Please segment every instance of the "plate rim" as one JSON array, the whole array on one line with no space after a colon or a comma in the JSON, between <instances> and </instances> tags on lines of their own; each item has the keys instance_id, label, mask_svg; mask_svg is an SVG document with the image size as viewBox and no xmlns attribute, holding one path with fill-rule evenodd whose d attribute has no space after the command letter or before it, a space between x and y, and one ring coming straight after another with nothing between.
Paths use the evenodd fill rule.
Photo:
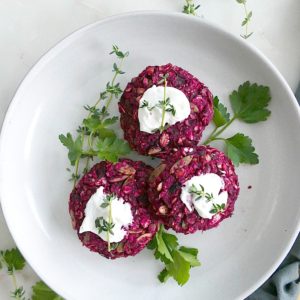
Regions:
<instances>
[{"instance_id":1,"label":"plate rim","mask_svg":"<svg viewBox=\"0 0 300 300\"><path fill-rule=\"evenodd\" d=\"M272 71L281 83L289 95L291 104L298 113L298 121L300 126L300 108L293 92L284 77L270 60L264 55L262 51L257 48L253 45L229 32L212 22L177 12L169 12L157 10L140 10L136 11L128 12L113 15L91 23L73 31L53 45L43 54L38 58L25 75L19 85L18 85L6 112L2 125L0 136L0 202L5 220L8 228L13 239L19 249L24 256L28 264L32 265L29 258L30 254L24 252L21 240L15 237L14 229L9 219L9 208L6 209L5 201L3 195L4 184L2 179L3 177L3 169L2 165L4 148L4 141L9 123L19 102L18 95L21 94L24 87L38 71L62 49L79 36L91 28L120 19L129 18L137 16L144 16L148 17L155 16L180 18L188 20L210 28L218 32L237 43L248 49L262 60ZM265 282L274 272L288 253L297 237L300 230L300 218L297 223L297 227L291 235L287 244L281 254L265 273L242 293L239 297L242 299L246 298ZM41 271L37 268L33 267L33 269L44 282L55 291L58 290L51 285L47 283L46 275L41 275ZM59 294L65 295L64 290L59 290Z\"/></svg>"}]
</instances>

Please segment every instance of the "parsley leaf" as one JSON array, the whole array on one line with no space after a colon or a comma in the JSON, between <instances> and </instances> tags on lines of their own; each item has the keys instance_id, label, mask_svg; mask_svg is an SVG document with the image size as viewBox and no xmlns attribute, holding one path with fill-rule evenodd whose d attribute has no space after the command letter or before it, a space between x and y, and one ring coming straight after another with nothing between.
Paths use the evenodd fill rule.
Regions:
<instances>
[{"instance_id":1,"label":"parsley leaf","mask_svg":"<svg viewBox=\"0 0 300 300\"><path fill-rule=\"evenodd\" d=\"M188 262L189 262L192 267L200 266L201 264L197 258L198 253L198 249L194 248L189 248L182 246L179 249L179 251L182 257Z\"/></svg>"},{"instance_id":2,"label":"parsley leaf","mask_svg":"<svg viewBox=\"0 0 300 300\"><path fill-rule=\"evenodd\" d=\"M171 253L173 249L174 249L178 246L177 237L171 234L166 233L161 226L156 236L157 246L157 254L155 255L159 255L159 258L164 262L167 260L172 262L173 260ZM164 259L165 257L166 259L165 261Z\"/></svg>"},{"instance_id":3,"label":"parsley leaf","mask_svg":"<svg viewBox=\"0 0 300 300\"><path fill-rule=\"evenodd\" d=\"M243 135L245 134L238 133L231 137L232 138L225 139L227 156L231 159L236 166L238 166L240 162L241 163L258 164L259 161L258 156L255 152L255 149L252 144L252 140L247 136Z\"/></svg>"},{"instance_id":4,"label":"parsley leaf","mask_svg":"<svg viewBox=\"0 0 300 300\"><path fill-rule=\"evenodd\" d=\"M66 136L62 134L60 136L59 134L59 139L64 146L68 148L69 152L68 153L68 157L70 161L71 165L75 165L75 162L81 157L82 151L82 141L80 136L78 136L74 142L72 135L69 133L68 132Z\"/></svg>"},{"instance_id":5,"label":"parsley leaf","mask_svg":"<svg viewBox=\"0 0 300 300\"><path fill-rule=\"evenodd\" d=\"M36 283L32 288L33 295L32 296L32 300L65 300L48 287L44 282L40 281Z\"/></svg>"},{"instance_id":6,"label":"parsley leaf","mask_svg":"<svg viewBox=\"0 0 300 300\"><path fill-rule=\"evenodd\" d=\"M178 284L182 286L183 285L187 282L190 276L189 272L191 267L190 263L186 261L179 251L175 250L174 252L173 250L173 256L174 262L170 264L167 265L166 268L170 276L171 276L176 280Z\"/></svg>"},{"instance_id":7,"label":"parsley leaf","mask_svg":"<svg viewBox=\"0 0 300 300\"><path fill-rule=\"evenodd\" d=\"M170 277L171 276L166 268L164 269L159 273L158 278L160 282L165 283Z\"/></svg>"},{"instance_id":8,"label":"parsley leaf","mask_svg":"<svg viewBox=\"0 0 300 300\"><path fill-rule=\"evenodd\" d=\"M234 113L235 118L236 118L247 123L254 123L264 121L269 117L271 112L266 108L271 100L270 91L269 87L255 84L257 83L252 84L248 81L241 85L240 85L237 91L236 90L231 93L230 98L231 103Z\"/></svg>"},{"instance_id":9,"label":"parsley leaf","mask_svg":"<svg viewBox=\"0 0 300 300\"><path fill-rule=\"evenodd\" d=\"M97 117L92 116L88 118L83 120L83 123L85 127L89 129L89 134L93 133L94 136L100 136L101 138L110 137L115 137L116 135L114 131L110 129L106 128L106 127L111 125L115 123L118 119L118 117L109 118L105 119L102 123L101 120Z\"/></svg>"},{"instance_id":10,"label":"parsley leaf","mask_svg":"<svg viewBox=\"0 0 300 300\"><path fill-rule=\"evenodd\" d=\"M154 254L155 258L161 260L165 264L165 268L159 273L158 278L161 282L166 282L168 278L172 277L176 280L179 285L184 285L188 280L190 276L189 272L191 267L201 266L197 257L198 253L198 249L192 248L183 247L178 248L178 241L176 236L172 234L165 232L163 226L160 226L160 228L153 239L148 245L148 249L154 250Z\"/></svg>"},{"instance_id":11,"label":"parsley leaf","mask_svg":"<svg viewBox=\"0 0 300 300\"><path fill-rule=\"evenodd\" d=\"M100 117L92 116L88 118L83 120L83 125L85 126L91 131L97 130L101 125L101 122L99 118Z\"/></svg>"},{"instance_id":12,"label":"parsley leaf","mask_svg":"<svg viewBox=\"0 0 300 300\"><path fill-rule=\"evenodd\" d=\"M117 162L119 157L127 154L130 152L130 148L127 142L123 140L116 137L105 137L104 139L100 138L96 146L97 155L100 159L104 159L113 162Z\"/></svg>"},{"instance_id":13,"label":"parsley leaf","mask_svg":"<svg viewBox=\"0 0 300 300\"><path fill-rule=\"evenodd\" d=\"M15 270L22 270L24 267L26 262L19 250L16 248L11 248L13 249L2 251L0 251L0 254L7 268L8 273L11 273Z\"/></svg>"},{"instance_id":14,"label":"parsley leaf","mask_svg":"<svg viewBox=\"0 0 300 300\"><path fill-rule=\"evenodd\" d=\"M107 118L103 121L103 125L104 127L109 126L114 124L118 121L118 117L115 116L111 118Z\"/></svg>"},{"instance_id":15,"label":"parsley leaf","mask_svg":"<svg viewBox=\"0 0 300 300\"><path fill-rule=\"evenodd\" d=\"M233 111L234 112L233 117L230 117L225 106L219 102L218 98L214 97L214 116L215 128L203 144L207 145L216 140L221 140L225 142L227 155L237 167L240 163L257 164L259 161L258 156L255 152L255 149L250 138L241 133L238 133L231 137L226 139L219 136L237 119L238 119L247 123L255 123L266 120L270 116L271 112L267 108L271 99L270 91L269 87L256 84L257 83L252 84L248 81L239 86L238 90L234 90L230 95L230 100ZM211 211L218 211L219 208L215 208Z\"/></svg>"},{"instance_id":16,"label":"parsley leaf","mask_svg":"<svg viewBox=\"0 0 300 300\"><path fill-rule=\"evenodd\" d=\"M213 120L216 126L216 127L220 127L226 124L230 119L230 115L225 106L220 102L218 97L217 96L213 98L214 112Z\"/></svg>"}]
</instances>

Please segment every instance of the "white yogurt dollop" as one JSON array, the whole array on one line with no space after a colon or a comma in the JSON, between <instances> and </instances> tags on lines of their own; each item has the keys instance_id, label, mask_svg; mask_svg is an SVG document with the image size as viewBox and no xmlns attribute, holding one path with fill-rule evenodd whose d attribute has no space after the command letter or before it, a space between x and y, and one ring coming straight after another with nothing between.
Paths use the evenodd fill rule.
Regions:
<instances>
[{"instance_id":1,"label":"white yogurt dollop","mask_svg":"<svg viewBox=\"0 0 300 300\"><path fill-rule=\"evenodd\" d=\"M145 132L152 133L159 128L160 128L162 120L162 109L158 107L159 101L162 101L164 98L164 86L157 86L153 85L153 86L145 91L140 101L140 106L138 110L138 115L140 127L140 130ZM174 106L175 112L175 116L170 112L165 112L164 125L168 124L171 126L177 122L181 122L189 116L191 111L189 101L184 93L178 89L171 87L166 87L166 98L170 98L170 104ZM146 107L141 107L145 100L149 105Z\"/></svg>"},{"instance_id":2,"label":"white yogurt dollop","mask_svg":"<svg viewBox=\"0 0 300 300\"><path fill-rule=\"evenodd\" d=\"M95 220L100 217L103 217L104 220L108 221L109 217L109 207L102 208L101 205L104 201L108 195L103 192L104 188L101 186L97 190L91 197L88 202L85 209L85 217L79 231L81 233L89 231L94 233L98 235L103 240L107 241L107 233L103 231L99 234L98 230L95 225ZM118 242L122 240L126 234L125 228L126 228L131 224L133 220L133 216L131 210L131 205L128 203L124 203L124 199L115 197L111 201L111 205L112 223L115 224L112 230L114 234L110 234L109 237L110 242Z\"/></svg>"},{"instance_id":3,"label":"white yogurt dollop","mask_svg":"<svg viewBox=\"0 0 300 300\"><path fill-rule=\"evenodd\" d=\"M224 187L224 182L221 177L214 173L208 173L201 175L192 177L190 180L188 180L182 188L181 195L181 200L191 212L195 209L202 218L211 219L217 212L211 212L219 206L226 206L228 199L228 195L227 191L220 192ZM201 191L200 195L192 192L190 192L196 188L197 191Z\"/></svg>"}]
</instances>

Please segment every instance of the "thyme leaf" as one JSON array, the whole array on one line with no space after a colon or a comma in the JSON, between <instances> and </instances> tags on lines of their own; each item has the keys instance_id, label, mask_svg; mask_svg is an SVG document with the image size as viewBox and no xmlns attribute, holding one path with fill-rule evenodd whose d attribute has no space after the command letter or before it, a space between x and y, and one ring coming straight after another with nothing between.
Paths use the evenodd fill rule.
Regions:
<instances>
[{"instance_id":1,"label":"thyme leaf","mask_svg":"<svg viewBox=\"0 0 300 300\"><path fill-rule=\"evenodd\" d=\"M70 133L59 135L59 140L68 150L68 156L71 166L75 167L70 180L73 181L75 187L77 181L80 177L81 160L85 159L85 167L83 167L83 174L88 170L89 161L95 157L113 162L116 162L120 156L128 154L130 150L128 143L118 138L114 130L110 128L119 119L116 117L110 117L108 110L112 100L119 97L122 92L120 85L121 84L116 82L117 76L125 73L122 69L123 60L129 55L129 52L122 52L117 45L113 45L110 54L114 54L120 60L120 64L113 63L113 77L111 81L107 82L105 90L101 92L98 100L93 106L85 105L84 108L88 113L87 117L83 119L77 130L77 135L73 135ZM101 109L98 106L101 102L105 102Z\"/></svg>"}]
</instances>

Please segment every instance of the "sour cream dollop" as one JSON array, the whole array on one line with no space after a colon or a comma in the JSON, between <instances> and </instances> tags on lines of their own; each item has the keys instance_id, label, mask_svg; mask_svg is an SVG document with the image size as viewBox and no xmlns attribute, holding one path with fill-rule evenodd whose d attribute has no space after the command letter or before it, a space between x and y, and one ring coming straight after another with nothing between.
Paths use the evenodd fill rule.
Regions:
<instances>
[{"instance_id":1,"label":"sour cream dollop","mask_svg":"<svg viewBox=\"0 0 300 300\"><path fill-rule=\"evenodd\" d=\"M152 133L159 128L160 128L162 120L162 108L158 107L160 101L164 99L164 86L157 86L153 85L153 86L145 91L140 101L138 112L138 117L140 126L140 130L148 133ZM174 107L175 111L174 115L170 112L165 112L164 125L169 124L170 126L187 118L190 114L191 110L189 101L184 93L178 89L171 87L166 87L166 98L170 98L170 104ZM144 101L148 102L148 106L143 106Z\"/></svg>"},{"instance_id":2,"label":"sour cream dollop","mask_svg":"<svg viewBox=\"0 0 300 300\"><path fill-rule=\"evenodd\" d=\"M222 205L226 206L228 199L228 195L227 191L220 192L224 187L224 182L221 177L214 173L209 173L197 176L193 176L190 180L188 180L182 188L180 199L184 203L191 213L195 208L201 218L211 219L217 212L212 212L217 205ZM191 192L196 188L197 191L202 191L201 195Z\"/></svg>"},{"instance_id":3,"label":"sour cream dollop","mask_svg":"<svg viewBox=\"0 0 300 300\"><path fill-rule=\"evenodd\" d=\"M96 234L105 241L107 241L107 233L103 231L99 234L99 232L95 225L95 220L100 217L103 217L104 220L108 221L109 217L109 207L102 208L101 206L108 195L104 193L104 189L101 185L97 190L91 197L88 202L85 209L85 217L78 233L88 232L86 231L92 232ZM133 217L130 203L124 203L123 198L114 197L111 201L111 205L112 223L115 224L112 230L114 234L110 234L109 238L110 242L118 242L122 240L126 234L126 228L132 223Z\"/></svg>"}]
</instances>

